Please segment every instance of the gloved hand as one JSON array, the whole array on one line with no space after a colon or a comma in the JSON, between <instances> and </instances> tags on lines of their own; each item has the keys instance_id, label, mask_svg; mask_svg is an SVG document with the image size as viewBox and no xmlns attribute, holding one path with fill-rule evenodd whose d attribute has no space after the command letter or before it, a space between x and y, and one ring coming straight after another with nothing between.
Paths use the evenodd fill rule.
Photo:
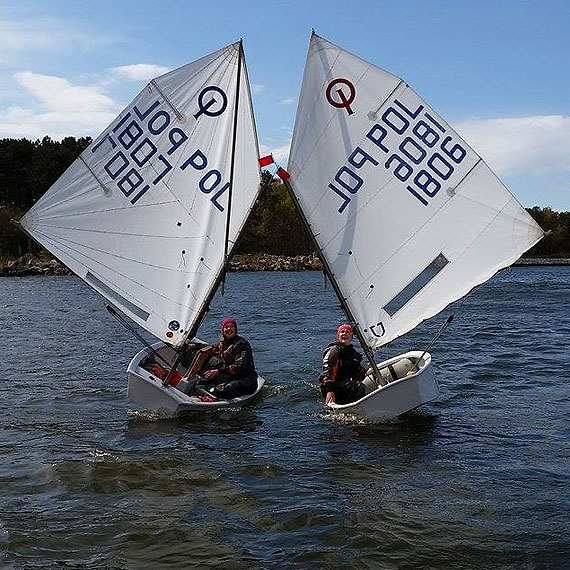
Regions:
<instances>
[{"instance_id":1,"label":"gloved hand","mask_svg":"<svg viewBox=\"0 0 570 570\"><path fill-rule=\"evenodd\" d=\"M219 371L214 369L215 370L209 370L204 373L204 377L209 380L217 379L220 373Z\"/></svg>"}]
</instances>

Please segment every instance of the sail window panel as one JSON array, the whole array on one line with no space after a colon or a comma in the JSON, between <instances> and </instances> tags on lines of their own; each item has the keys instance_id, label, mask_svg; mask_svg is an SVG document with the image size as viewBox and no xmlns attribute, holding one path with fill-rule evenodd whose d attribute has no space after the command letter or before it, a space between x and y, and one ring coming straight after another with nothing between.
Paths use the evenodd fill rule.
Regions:
<instances>
[{"instance_id":1,"label":"sail window panel","mask_svg":"<svg viewBox=\"0 0 570 570\"><path fill-rule=\"evenodd\" d=\"M102 292L108 299L113 300L121 307L125 308L142 320L145 321L149 318L150 314L148 312L134 304L118 293L90 272L87 272L85 279L86 282Z\"/></svg>"},{"instance_id":2,"label":"sail window panel","mask_svg":"<svg viewBox=\"0 0 570 570\"><path fill-rule=\"evenodd\" d=\"M445 267L450 262L443 254L439 254L422 272L390 301L384 307L384 309L391 317L432 281Z\"/></svg>"}]
</instances>

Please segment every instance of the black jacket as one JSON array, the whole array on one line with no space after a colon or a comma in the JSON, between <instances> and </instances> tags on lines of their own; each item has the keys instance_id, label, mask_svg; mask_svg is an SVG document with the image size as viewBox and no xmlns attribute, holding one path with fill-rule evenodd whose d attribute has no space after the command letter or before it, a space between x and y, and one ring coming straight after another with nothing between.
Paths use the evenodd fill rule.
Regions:
<instances>
[{"instance_id":1,"label":"black jacket","mask_svg":"<svg viewBox=\"0 0 570 570\"><path fill-rule=\"evenodd\" d=\"M351 384L360 382L365 377L365 368L361 366L362 356L352 345L344 346L339 341L335 341L326 348L323 354L323 372L319 378L324 392L335 391L336 387L346 386Z\"/></svg>"},{"instance_id":2,"label":"black jacket","mask_svg":"<svg viewBox=\"0 0 570 570\"><path fill-rule=\"evenodd\" d=\"M218 344L219 353L218 355L222 362L217 369L223 374L227 374L230 379L240 379L257 380L257 374L254 363L252 350L248 341L242 337L238 335L229 340L222 337Z\"/></svg>"}]
</instances>

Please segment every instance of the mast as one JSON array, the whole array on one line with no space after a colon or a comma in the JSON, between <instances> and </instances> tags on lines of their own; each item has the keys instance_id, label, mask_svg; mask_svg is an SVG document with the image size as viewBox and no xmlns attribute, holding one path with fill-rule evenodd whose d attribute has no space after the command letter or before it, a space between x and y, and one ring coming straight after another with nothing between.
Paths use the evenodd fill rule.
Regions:
<instances>
[{"instance_id":1,"label":"mast","mask_svg":"<svg viewBox=\"0 0 570 570\"><path fill-rule=\"evenodd\" d=\"M226 231L224 243L224 263L222 269L221 278L222 296L224 293L226 269L229 264L228 255L228 250L231 214L233 184L235 161L235 151L237 135L237 129L239 102L241 69L243 53L243 42L241 38L239 41L239 54L237 76L237 87L233 123L233 135L231 152L230 175L230 186L228 192L228 202L226 220Z\"/></svg>"},{"instance_id":2,"label":"mast","mask_svg":"<svg viewBox=\"0 0 570 570\"><path fill-rule=\"evenodd\" d=\"M243 51L243 40L240 38L238 46L238 60L236 86L236 94L234 110L230 170L230 184L228 192L228 202L226 218L226 231L224 247L224 260L222 266L211 287L191 327L187 330L183 339L182 346L190 339L195 336L200 325L209 309L209 306L220 284L225 281L225 276L234 248L232 247L228 254L232 192L234 181L235 159L235 153L237 137L237 128L239 105L239 97L241 81L241 74ZM168 385L172 376L177 369L180 362L183 356L183 350L180 350L175 359L169 372L163 382L164 387Z\"/></svg>"},{"instance_id":3,"label":"mast","mask_svg":"<svg viewBox=\"0 0 570 570\"><path fill-rule=\"evenodd\" d=\"M319 258L323 265L326 275L331 283L344 312L352 324L354 332L361 346L372 369L374 376L381 386L387 384L382 377L375 362L373 352L366 342L358 324L342 292L318 242L306 217L292 188L288 178L282 178L284 184L299 213L307 231L311 237Z\"/></svg>"}]
</instances>

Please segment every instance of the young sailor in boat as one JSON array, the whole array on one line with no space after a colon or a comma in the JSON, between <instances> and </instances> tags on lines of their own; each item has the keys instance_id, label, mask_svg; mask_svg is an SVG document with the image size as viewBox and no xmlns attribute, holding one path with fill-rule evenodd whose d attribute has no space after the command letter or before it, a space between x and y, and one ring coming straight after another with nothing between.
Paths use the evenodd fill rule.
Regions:
<instances>
[{"instance_id":1,"label":"young sailor in boat","mask_svg":"<svg viewBox=\"0 0 570 570\"><path fill-rule=\"evenodd\" d=\"M217 399L230 399L253 393L257 387L257 374L254 363L252 350L249 342L237 334L237 322L231 318L224 318L221 323L221 337L214 352L216 358L210 360L203 375L206 382L200 380L199 385L204 388Z\"/></svg>"},{"instance_id":2,"label":"young sailor in boat","mask_svg":"<svg viewBox=\"0 0 570 570\"><path fill-rule=\"evenodd\" d=\"M357 352L351 343L353 339L353 330L350 324L342 324L337 328L336 340L325 349L323 356L323 372L319 378L321 385L321 391L327 405L331 403L344 404L351 403L365 396L365 387L362 381L366 374L366 369L361 365L362 355Z\"/></svg>"}]
</instances>

